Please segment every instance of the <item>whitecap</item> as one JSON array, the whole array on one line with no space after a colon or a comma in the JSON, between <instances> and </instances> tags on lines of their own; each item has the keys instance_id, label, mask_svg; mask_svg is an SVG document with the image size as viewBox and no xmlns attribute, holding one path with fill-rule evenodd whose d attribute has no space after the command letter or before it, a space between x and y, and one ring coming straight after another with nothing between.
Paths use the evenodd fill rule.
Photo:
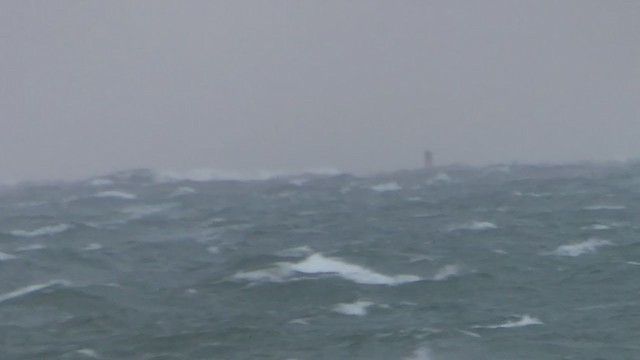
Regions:
<instances>
[{"instance_id":1,"label":"whitecap","mask_svg":"<svg viewBox=\"0 0 640 360\"><path fill-rule=\"evenodd\" d=\"M90 185L98 187L99 186L105 186L112 185L113 183L113 181L108 179L98 178L94 179L92 179L89 183Z\"/></svg>"},{"instance_id":2,"label":"whitecap","mask_svg":"<svg viewBox=\"0 0 640 360\"><path fill-rule=\"evenodd\" d=\"M180 187L175 190L169 195L171 197L175 197L193 194L196 193L196 190L190 187Z\"/></svg>"},{"instance_id":3,"label":"whitecap","mask_svg":"<svg viewBox=\"0 0 640 360\"><path fill-rule=\"evenodd\" d=\"M289 324L302 325L309 325L309 323L307 319L299 318L300 319L295 319L291 320L288 322Z\"/></svg>"},{"instance_id":4,"label":"whitecap","mask_svg":"<svg viewBox=\"0 0 640 360\"><path fill-rule=\"evenodd\" d=\"M283 250L277 253L278 256L287 257L300 257L307 256L313 253L313 251L310 247L305 245L305 246L296 247Z\"/></svg>"},{"instance_id":5,"label":"whitecap","mask_svg":"<svg viewBox=\"0 0 640 360\"><path fill-rule=\"evenodd\" d=\"M611 229L611 227L607 225L601 224L592 224L594 225L585 226L581 227L581 230L606 230Z\"/></svg>"},{"instance_id":6,"label":"whitecap","mask_svg":"<svg viewBox=\"0 0 640 360\"><path fill-rule=\"evenodd\" d=\"M215 169L201 168L203 169L196 169L183 172L167 171L159 172L155 174L156 181L161 182L191 181L196 182L221 181L258 181L267 180L275 178L292 177L306 175L331 176L341 174L340 170L329 168L316 168L295 172L275 171L263 170L251 172L243 172Z\"/></svg>"},{"instance_id":7,"label":"whitecap","mask_svg":"<svg viewBox=\"0 0 640 360\"><path fill-rule=\"evenodd\" d=\"M478 338L483 337L479 334L471 331L459 329L458 332L469 336Z\"/></svg>"},{"instance_id":8,"label":"whitecap","mask_svg":"<svg viewBox=\"0 0 640 360\"><path fill-rule=\"evenodd\" d=\"M439 172L433 177L426 181L427 185L444 184L452 183L453 181L451 177L447 174L443 172Z\"/></svg>"},{"instance_id":9,"label":"whitecap","mask_svg":"<svg viewBox=\"0 0 640 360\"><path fill-rule=\"evenodd\" d=\"M102 198L110 198L119 199L132 200L137 198L137 196L133 194L121 191L117 191L113 190L111 191L107 191L99 192L94 194L93 197Z\"/></svg>"},{"instance_id":10,"label":"whitecap","mask_svg":"<svg viewBox=\"0 0 640 360\"><path fill-rule=\"evenodd\" d=\"M13 255L2 252L0 252L0 261L4 261L9 260L16 259L17 257Z\"/></svg>"},{"instance_id":11,"label":"whitecap","mask_svg":"<svg viewBox=\"0 0 640 360\"><path fill-rule=\"evenodd\" d=\"M380 192L397 191L402 189L402 187L396 182L390 182L388 183L381 184L375 185L370 187L370 189L375 191Z\"/></svg>"},{"instance_id":12,"label":"whitecap","mask_svg":"<svg viewBox=\"0 0 640 360\"><path fill-rule=\"evenodd\" d=\"M434 358L430 349L424 346L421 347L417 348L411 355L404 358L403 360L431 360Z\"/></svg>"},{"instance_id":13,"label":"whitecap","mask_svg":"<svg viewBox=\"0 0 640 360\"><path fill-rule=\"evenodd\" d=\"M76 350L76 354L77 353L84 356L92 358L100 358L100 357L96 351L88 348L84 348L86 349L82 349Z\"/></svg>"},{"instance_id":14,"label":"whitecap","mask_svg":"<svg viewBox=\"0 0 640 360\"><path fill-rule=\"evenodd\" d=\"M47 236L53 235L64 232L72 228L72 226L68 224L57 224L59 225L46 226L32 231L18 230L14 230L10 232L11 235L23 237L35 237L48 235Z\"/></svg>"},{"instance_id":15,"label":"whitecap","mask_svg":"<svg viewBox=\"0 0 640 360\"><path fill-rule=\"evenodd\" d=\"M210 246L206 248L207 251L212 254L218 254L220 253L220 249L216 246Z\"/></svg>"},{"instance_id":16,"label":"whitecap","mask_svg":"<svg viewBox=\"0 0 640 360\"><path fill-rule=\"evenodd\" d=\"M498 227L494 223L483 221L471 221L471 222L450 228L450 231L464 230L479 231L497 229Z\"/></svg>"},{"instance_id":17,"label":"whitecap","mask_svg":"<svg viewBox=\"0 0 640 360\"><path fill-rule=\"evenodd\" d=\"M94 251L99 250L103 248L101 244L97 243L92 243L90 244L89 244L82 249L85 251Z\"/></svg>"},{"instance_id":18,"label":"whitecap","mask_svg":"<svg viewBox=\"0 0 640 360\"><path fill-rule=\"evenodd\" d=\"M439 269L435 275L434 274L433 280L438 281L440 281L448 279L455 276L459 275L460 271L460 265L451 264L443 267Z\"/></svg>"},{"instance_id":19,"label":"whitecap","mask_svg":"<svg viewBox=\"0 0 640 360\"><path fill-rule=\"evenodd\" d=\"M584 254L591 253L595 253L598 247L605 246L611 246L614 244L607 240L597 239L593 238L583 242L564 245L557 248L551 252L552 255L565 256L576 257Z\"/></svg>"},{"instance_id":20,"label":"whitecap","mask_svg":"<svg viewBox=\"0 0 640 360\"><path fill-rule=\"evenodd\" d=\"M321 254L317 253L308 257L297 263L283 262L277 264L273 267L265 269L246 272L239 272L231 277L235 279L257 282L269 281L270 282L282 282L290 279L297 274L324 274L338 276L342 278L356 283L370 285L397 285L405 283L418 281L422 279L414 275L404 275L390 276L381 274L361 266L348 263L338 259L325 257Z\"/></svg>"},{"instance_id":21,"label":"whitecap","mask_svg":"<svg viewBox=\"0 0 640 360\"><path fill-rule=\"evenodd\" d=\"M290 269L301 273L310 274L328 274L337 275L347 280L362 284L377 285L397 285L405 283L418 281L422 279L414 275L407 275L387 276L358 265L348 263L338 259L326 257L321 254L316 253L297 263L286 265Z\"/></svg>"},{"instance_id":22,"label":"whitecap","mask_svg":"<svg viewBox=\"0 0 640 360\"><path fill-rule=\"evenodd\" d=\"M27 251L41 250L46 248L44 245L40 244L32 244L30 245L23 246L16 248L18 249L14 250L20 252Z\"/></svg>"},{"instance_id":23,"label":"whitecap","mask_svg":"<svg viewBox=\"0 0 640 360\"><path fill-rule=\"evenodd\" d=\"M620 205L592 205L594 206L589 206L582 208L585 210L595 211L600 210L622 210L626 209L626 206Z\"/></svg>"},{"instance_id":24,"label":"whitecap","mask_svg":"<svg viewBox=\"0 0 640 360\"><path fill-rule=\"evenodd\" d=\"M136 219L155 214L160 213L176 206L176 204L170 203L162 204L144 205L128 207L122 210L122 213L129 215L131 220Z\"/></svg>"},{"instance_id":25,"label":"whitecap","mask_svg":"<svg viewBox=\"0 0 640 360\"><path fill-rule=\"evenodd\" d=\"M293 275L293 271L285 266L278 266L272 268L243 272L239 272L233 275L232 278L238 280L243 280L253 282L283 282L289 278Z\"/></svg>"},{"instance_id":26,"label":"whitecap","mask_svg":"<svg viewBox=\"0 0 640 360\"><path fill-rule=\"evenodd\" d=\"M5 294L0 294L0 303L9 300L27 295L38 291L58 285L69 286L71 282L64 280L56 280L45 283L31 285L20 288Z\"/></svg>"},{"instance_id":27,"label":"whitecap","mask_svg":"<svg viewBox=\"0 0 640 360\"><path fill-rule=\"evenodd\" d=\"M369 301L357 301L353 303L341 303L334 306L333 311L344 315L359 316L363 316L367 315L367 308L375 304Z\"/></svg>"},{"instance_id":28,"label":"whitecap","mask_svg":"<svg viewBox=\"0 0 640 360\"><path fill-rule=\"evenodd\" d=\"M535 325L542 325L544 324L541 320L526 314L521 316L517 319L512 320L501 324L484 326L476 326L476 328L485 328L489 329L506 328L515 328L528 326Z\"/></svg>"}]
</instances>

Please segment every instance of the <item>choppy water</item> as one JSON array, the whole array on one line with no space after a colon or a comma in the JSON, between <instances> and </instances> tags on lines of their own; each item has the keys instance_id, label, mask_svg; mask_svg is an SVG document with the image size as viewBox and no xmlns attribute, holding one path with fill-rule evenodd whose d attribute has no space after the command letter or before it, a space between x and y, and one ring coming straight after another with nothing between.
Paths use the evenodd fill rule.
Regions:
<instances>
[{"instance_id":1,"label":"choppy water","mask_svg":"<svg viewBox=\"0 0 640 360\"><path fill-rule=\"evenodd\" d=\"M447 168L437 172L410 171L367 177L343 175L304 175L245 180L207 176L162 176L146 171L132 171L76 183L21 185L0 190L0 359L409 359L420 360L581 359L637 359L640 355L640 167L633 164L618 165L526 166L479 168Z\"/></svg>"}]
</instances>

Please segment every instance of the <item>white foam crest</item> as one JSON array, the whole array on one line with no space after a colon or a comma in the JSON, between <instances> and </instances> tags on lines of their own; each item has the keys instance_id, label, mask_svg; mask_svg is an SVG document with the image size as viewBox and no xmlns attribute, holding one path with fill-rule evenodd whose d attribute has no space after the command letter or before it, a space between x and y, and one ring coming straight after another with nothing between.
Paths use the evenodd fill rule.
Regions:
<instances>
[{"instance_id":1,"label":"white foam crest","mask_svg":"<svg viewBox=\"0 0 640 360\"><path fill-rule=\"evenodd\" d=\"M313 168L306 170L294 172L261 170L248 172L242 172L217 169L202 168L200 169L195 169L183 172L169 171L160 171L155 174L156 180L160 182L192 181L196 182L219 181L256 181L267 180L275 178L290 177L305 175L320 175L331 176L343 173L337 169L329 168Z\"/></svg>"},{"instance_id":2,"label":"white foam crest","mask_svg":"<svg viewBox=\"0 0 640 360\"><path fill-rule=\"evenodd\" d=\"M146 205L134 206L123 209L122 212L123 213L130 216L131 219L136 219L150 215L162 212L176 206L177 204L170 203L166 204L160 204Z\"/></svg>"},{"instance_id":3,"label":"white foam crest","mask_svg":"<svg viewBox=\"0 0 640 360\"><path fill-rule=\"evenodd\" d=\"M293 271L287 267L282 265L276 267L260 270L251 271L245 272L239 272L233 275L232 278L237 280L241 280L253 282L283 282L289 278L293 275Z\"/></svg>"},{"instance_id":4,"label":"white foam crest","mask_svg":"<svg viewBox=\"0 0 640 360\"><path fill-rule=\"evenodd\" d=\"M108 186L113 184L113 181L108 179L98 178L90 180L89 184L96 187L101 186Z\"/></svg>"},{"instance_id":5,"label":"white foam crest","mask_svg":"<svg viewBox=\"0 0 640 360\"><path fill-rule=\"evenodd\" d=\"M471 221L471 222L457 226L451 227L450 231L462 230L466 230L479 231L497 229L498 227L494 223L483 221Z\"/></svg>"},{"instance_id":6,"label":"white foam crest","mask_svg":"<svg viewBox=\"0 0 640 360\"><path fill-rule=\"evenodd\" d=\"M310 247L305 245L305 246L296 247L283 250L277 253L278 256L287 257L300 257L307 256L313 253L314 251Z\"/></svg>"},{"instance_id":7,"label":"white foam crest","mask_svg":"<svg viewBox=\"0 0 640 360\"><path fill-rule=\"evenodd\" d=\"M582 230L606 230L611 229L611 227L607 225L601 224L591 224L593 225L585 226L581 227Z\"/></svg>"},{"instance_id":8,"label":"white foam crest","mask_svg":"<svg viewBox=\"0 0 640 360\"><path fill-rule=\"evenodd\" d=\"M563 245L551 252L552 255L565 256L576 257L585 254L591 253L595 253L598 247L605 246L611 246L614 244L607 240L597 239L593 238L583 242Z\"/></svg>"},{"instance_id":9,"label":"white foam crest","mask_svg":"<svg viewBox=\"0 0 640 360\"><path fill-rule=\"evenodd\" d=\"M370 187L370 189L379 192L397 191L402 189L402 187L396 182L388 182L390 183L386 183L375 185Z\"/></svg>"},{"instance_id":10,"label":"white foam crest","mask_svg":"<svg viewBox=\"0 0 640 360\"><path fill-rule=\"evenodd\" d=\"M175 190L168 196L173 197L175 197L187 195L196 193L196 190L190 187L180 187Z\"/></svg>"},{"instance_id":11,"label":"white foam crest","mask_svg":"<svg viewBox=\"0 0 640 360\"><path fill-rule=\"evenodd\" d=\"M20 252L27 251L41 250L46 248L44 245L40 244L32 244L30 245L23 246L16 248L18 249L14 250Z\"/></svg>"},{"instance_id":12,"label":"white foam crest","mask_svg":"<svg viewBox=\"0 0 640 360\"><path fill-rule=\"evenodd\" d=\"M82 249L85 251L94 251L99 250L103 248L101 244L97 243L92 243L90 244L89 244Z\"/></svg>"},{"instance_id":13,"label":"white foam crest","mask_svg":"<svg viewBox=\"0 0 640 360\"><path fill-rule=\"evenodd\" d=\"M439 269L435 275L434 274L433 280L438 281L442 281L459 275L461 269L459 265L454 264L450 264L443 267Z\"/></svg>"},{"instance_id":14,"label":"white foam crest","mask_svg":"<svg viewBox=\"0 0 640 360\"><path fill-rule=\"evenodd\" d=\"M92 358L100 358L100 357L96 351L88 348L84 348L86 349L82 349L76 350L76 354L77 353L84 356Z\"/></svg>"},{"instance_id":15,"label":"white foam crest","mask_svg":"<svg viewBox=\"0 0 640 360\"><path fill-rule=\"evenodd\" d=\"M428 180L426 181L427 185L441 184L445 184L452 183L453 179L447 174L443 172L438 172L437 174Z\"/></svg>"},{"instance_id":16,"label":"white foam crest","mask_svg":"<svg viewBox=\"0 0 640 360\"><path fill-rule=\"evenodd\" d=\"M46 226L32 231L20 230L14 230L10 232L11 235L23 237L29 237L48 236L53 235L64 232L72 228L72 226L68 224L58 224L56 225Z\"/></svg>"},{"instance_id":17,"label":"white foam crest","mask_svg":"<svg viewBox=\"0 0 640 360\"><path fill-rule=\"evenodd\" d=\"M425 346L420 346L422 347L417 348L412 354L404 358L403 360L432 360L433 356L431 350Z\"/></svg>"},{"instance_id":18,"label":"white foam crest","mask_svg":"<svg viewBox=\"0 0 640 360\"><path fill-rule=\"evenodd\" d=\"M357 283L373 285L397 285L405 283L418 281L422 279L414 275L405 275L389 276L378 273L364 267L345 262L338 259L325 257L322 254L316 253L297 263L287 265L290 269L301 273L310 274L332 274Z\"/></svg>"},{"instance_id":19,"label":"white foam crest","mask_svg":"<svg viewBox=\"0 0 640 360\"><path fill-rule=\"evenodd\" d=\"M70 286L71 282L64 280L56 280L45 283L30 285L26 286L4 294L0 294L0 303L9 300L27 295L44 289L58 285L66 286Z\"/></svg>"},{"instance_id":20,"label":"white foam crest","mask_svg":"<svg viewBox=\"0 0 640 360\"><path fill-rule=\"evenodd\" d=\"M210 246L206 248L207 251L212 254L218 254L220 253L220 249L216 246Z\"/></svg>"},{"instance_id":21,"label":"white foam crest","mask_svg":"<svg viewBox=\"0 0 640 360\"><path fill-rule=\"evenodd\" d=\"M527 314L520 316L520 318L500 324L495 325L483 326L477 326L483 328L493 329L500 328L515 328L528 326L535 325L543 325L544 323L540 320Z\"/></svg>"},{"instance_id":22,"label":"white foam crest","mask_svg":"<svg viewBox=\"0 0 640 360\"><path fill-rule=\"evenodd\" d=\"M121 191L113 190L109 191L107 191L99 192L94 194L93 197L102 198L112 198L119 199L132 200L137 198L137 196L133 194Z\"/></svg>"},{"instance_id":23,"label":"white foam crest","mask_svg":"<svg viewBox=\"0 0 640 360\"><path fill-rule=\"evenodd\" d=\"M15 256L7 253L1 252L0 253L0 261L3 261L15 259L18 258Z\"/></svg>"},{"instance_id":24,"label":"white foam crest","mask_svg":"<svg viewBox=\"0 0 640 360\"><path fill-rule=\"evenodd\" d=\"M605 204L601 205L597 205L589 206L582 208L585 210L595 211L600 210L622 210L626 209L626 206L620 205L608 205Z\"/></svg>"},{"instance_id":25,"label":"white foam crest","mask_svg":"<svg viewBox=\"0 0 640 360\"><path fill-rule=\"evenodd\" d=\"M334 306L333 311L344 315L359 316L363 316L367 315L367 308L371 307L375 303L368 301L357 301L353 303L341 303Z\"/></svg>"}]
</instances>

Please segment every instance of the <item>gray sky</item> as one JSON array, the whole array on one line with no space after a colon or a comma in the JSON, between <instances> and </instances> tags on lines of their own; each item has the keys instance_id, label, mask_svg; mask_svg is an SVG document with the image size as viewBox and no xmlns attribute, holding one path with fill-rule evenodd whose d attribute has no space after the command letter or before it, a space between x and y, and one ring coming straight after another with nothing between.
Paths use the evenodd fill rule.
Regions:
<instances>
[{"instance_id":1,"label":"gray sky","mask_svg":"<svg viewBox=\"0 0 640 360\"><path fill-rule=\"evenodd\" d=\"M64 1L0 0L0 181L85 176L134 167L182 170L205 167L245 171L260 169L294 170L317 167L333 167L354 173L420 167L424 149L434 150L438 163L561 162L579 160L617 160L640 157L640 1L542 1L493 0L489 1L262 0L192 1Z\"/></svg>"}]
</instances>

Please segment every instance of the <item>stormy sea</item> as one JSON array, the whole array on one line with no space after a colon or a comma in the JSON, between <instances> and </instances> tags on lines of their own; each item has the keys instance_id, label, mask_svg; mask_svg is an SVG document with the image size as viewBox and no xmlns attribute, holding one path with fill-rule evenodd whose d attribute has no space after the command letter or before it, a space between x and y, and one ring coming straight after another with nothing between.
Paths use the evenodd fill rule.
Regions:
<instances>
[{"instance_id":1,"label":"stormy sea","mask_svg":"<svg viewBox=\"0 0 640 360\"><path fill-rule=\"evenodd\" d=\"M640 164L630 162L605 164L457 166L359 176L332 171L244 176L199 170L181 175L136 169L80 181L25 183L0 188L0 359L105 359L170 360L256 359L543 360L639 359L640 351Z\"/></svg>"}]
</instances>

